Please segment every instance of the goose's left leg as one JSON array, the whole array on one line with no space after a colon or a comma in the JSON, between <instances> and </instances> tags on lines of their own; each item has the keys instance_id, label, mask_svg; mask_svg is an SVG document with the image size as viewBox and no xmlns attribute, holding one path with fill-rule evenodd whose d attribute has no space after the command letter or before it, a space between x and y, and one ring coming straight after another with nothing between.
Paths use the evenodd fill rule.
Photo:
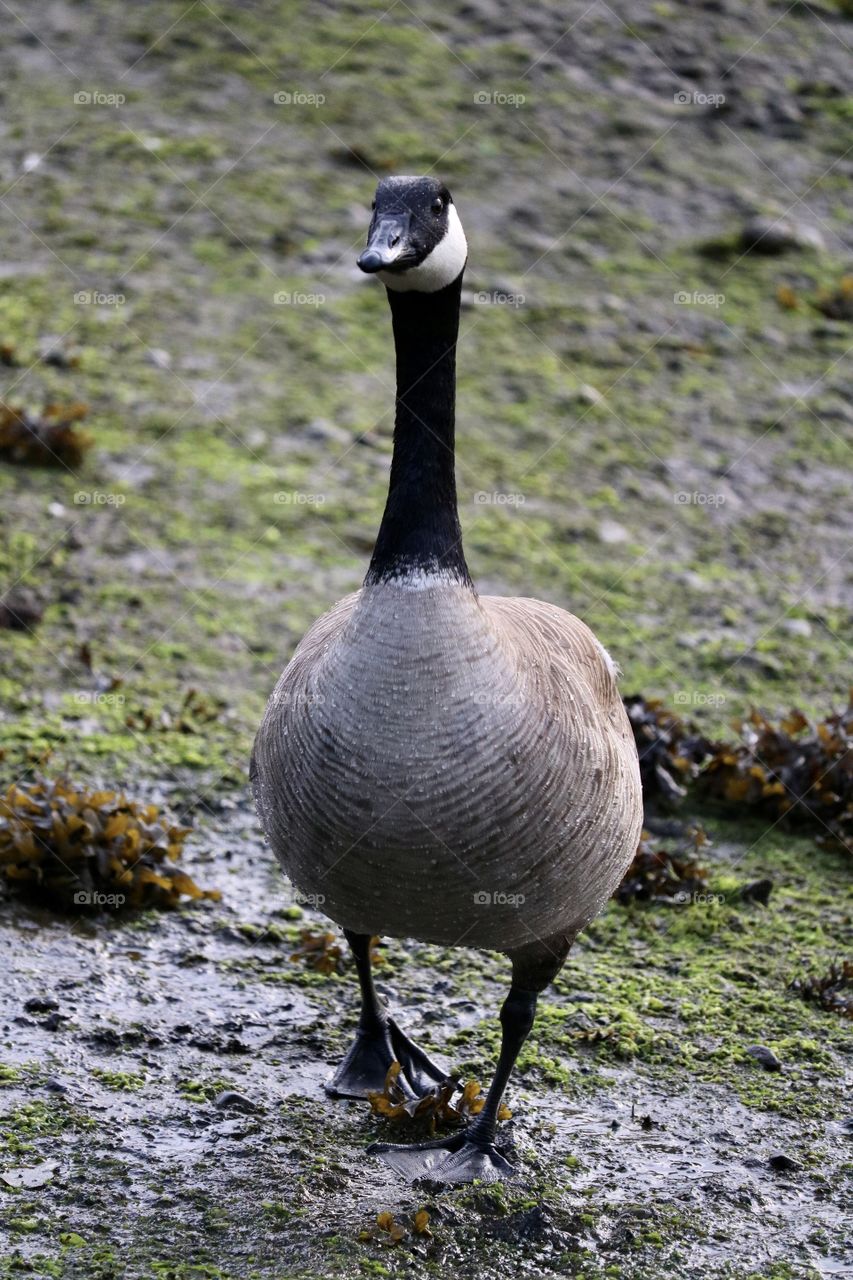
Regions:
<instances>
[{"instance_id":1,"label":"goose's left leg","mask_svg":"<svg viewBox=\"0 0 853 1280\"><path fill-rule=\"evenodd\" d=\"M533 1025L538 996L561 969L573 939L569 937L553 939L507 953L513 964L512 986L501 1010L502 1041L498 1064L482 1110L467 1128L446 1138L411 1144L373 1143L367 1152L380 1155L391 1168L410 1180L426 1177L440 1182L499 1181L513 1176L515 1168L501 1153L495 1143L498 1112L507 1083L519 1052Z\"/></svg>"},{"instance_id":2,"label":"goose's left leg","mask_svg":"<svg viewBox=\"0 0 853 1280\"><path fill-rule=\"evenodd\" d=\"M437 1084L444 1084L450 1076L436 1065L421 1048L406 1035L390 1015L376 992L373 982L370 955L370 936L343 930L353 954L361 991L361 1011L355 1040L343 1061L326 1086L327 1092L338 1097L366 1098L370 1092L382 1092L389 1066L396 1060L401 1063L398 1085L412 1097L422 1096Z\"/></svg>"}]
</instances>

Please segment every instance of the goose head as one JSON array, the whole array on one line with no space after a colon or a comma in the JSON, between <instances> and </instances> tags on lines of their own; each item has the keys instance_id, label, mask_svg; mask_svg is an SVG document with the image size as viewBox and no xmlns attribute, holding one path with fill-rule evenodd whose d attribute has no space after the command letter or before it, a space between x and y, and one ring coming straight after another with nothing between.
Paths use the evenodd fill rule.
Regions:
<instances>
[{"instance_id":1,"label":"goose head","mask_svg":"<svg viewBox=\"0 0 853 1280\"><path fill-rule=\"evenodd\" d=\"M394 176L380 180L376 190L367 244L356 263L364 273L375 274L388 289L400 292L416 291L434 293L457 280L461 275L467 259L467 241L449 190L441 181L431 177Z\"/></svg>"}]
</instances>

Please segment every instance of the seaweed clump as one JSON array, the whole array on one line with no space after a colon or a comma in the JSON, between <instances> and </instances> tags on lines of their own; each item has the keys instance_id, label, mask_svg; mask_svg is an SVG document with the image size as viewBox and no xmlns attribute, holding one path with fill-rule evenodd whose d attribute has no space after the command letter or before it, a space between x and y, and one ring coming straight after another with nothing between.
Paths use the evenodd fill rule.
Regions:
<instances>
[{"instance_id":1,"label":"seaweed clump","mask_svg":"<svg viewBox=\"0 0 853 1280\"><path fill-rule=\"evenodd\" d=\"M78 429L76 424L88 414L88 405L78 402L65 405L50 403L39 413L0 401L0 458L8 462L27 465L79 467L94 438L90 433Z\"/></svg>"},{"instance_id":2,"label":"seaweed clump","mask_svg":"<svg viewBox=\"0 0 853 1280\"><path fill-rule=\"evenodd\" d=\"M790 987L805 1000L818 1005L825 1010L853 1020L853 961L845 961L838 964L831 965L827 973L822 975L812 975L794 981Z\"/></svg>"},{"instance_id":3,"label":"seaweed clump","mask_svg":"<svg viewBox=\"0 0 853 1280\"><path fill-rule=\"evenodd\" d=\"M376 1215L375 1228L366 1228L359 1232L359 1240L365 1242L369 1241L391 1246L397 1245L412 1233L422 1238L432 1238L432 1233L429 1226L430 1214L424 1209L420 1209L412 1217L410 1226L406 1226L402 1221L398 1221L390 1211L383 1211Z\"/></svg>"},{"instance_id":4,"label":"seaweed clump","mask_svg":"<svg viewBox=\"0 0 853 1280\"><path fill-rule=\"evenodd\" d=\"M372 1112L397 1124L410 1122L418 1128L426 1128L433 1134L438 1124L457 1126L465 1125L484 1108L486 1099L478 1082L471 1080L465 1084L457 1101L452 1101L458 1086L456 1080L450 1079L431 1088L422 1096L413 1096L400 1085L401 1064L394 1060L386 1075L383 1090L369 1093L368 1098ZM509 1119L512 1113L505 1104L501 1104L498 1115L499 1120Z\"/></svg>"},{"instance_id":5,"label":"seaweed clump","mask_svg":"<svg viewBox=\"0 0 853 1280\"><path fill-rule=\"evenodd\" d=\"M628 695L623 700L632 728L639 757L643 797L647 811L658 805L664 808L672 808L685 796L688 783L694 779L714 748L693 724L682 719L656 699L646 699L641 695Z\"/></svg>"},{"instance_id":6,"label":"seaweed clump","mask_svg":"<svg viewBox=\"0 0 853 1280\"><path fill-rule=\"evenodd\" d=\"M771 817L817 828L817 842L853 850L853 690L847 708L814 724L796 708L776 723L755 708L746 719L733 722L740 742L715 742L704 737L694 723L682 719L659 702L635 694L624 699L638 751L645 812L676 808L695 782L694 794L710 798L735 815L745 808L756 808Z\"/></svg>"},{"instance_id":7,"label":"seaweed clump","mask_svg":"<svg viewBox=\"0 0 853 1280\"><path fill-rule=\"evenodd\" d=\"M195 688L189 688L185 693L178 707L174 710L163 708L157 713L145 708L127 715L125 722L130 729L142 732L154 730L172 731L188 734L204 734L206 725L219 721L226 704L213 696L203 694Z\"/></svg>"},{"instance_id":8,"label":"seaweed clump","mask_svg":"<svg viewBox=\"0 0 853 1280\"><path fill-rule=\"evenodd\" d=\"M289 957L292 962L302 961L306 967L328 976L334 973L342 973L346 965L346 956L336 933L330 930L318 931L307 928L300 931L298 945Z\"/></svg>"},{"instance_id":9,"label":"seaweed clump","mask_svg":"<svg viewBox=\"0 0 853 1280\"><path fill-rule=\"evenodd\" d=\"M219 890L202 890L187 873L174 866L189 830L175 825L155 804L135 802L112 790L89 791L66 780L37 777L32 783L12 785L0 799L0 881L61 908L106 907L114 908L173 907L184 897L219 899Z\"/></svg>"},{"instance_id":10,"label":"seaweed clump","mask_svg":"<svg viewBox=\"0 0 853 1280\"><path fill-rule=\"evenodd\" d=\"M702 791L730 806L755 806L775 818L787 817L793 822L821 827L816 836L818 843L853 850L853 694L847 708L814 725L800 712L794 709L776 725L755 709L746 720L736 724L744 740L739 745L718 747L702 773Z\"/></svg>"},{"instance_id":11,"label":"seaweed clump","mask_svg":"<svg viewBox=\"0 0 853 1280\"><path fill-rule=\"evenodd\" d=\"M620 903L639 900L673 903L682 903L692 900L697 893L703 892L706 887L708 872L697 857L709 842L703 830L697 827L690 830L683 845L675 852L653 848L647 831L643 831L637 852L615 895Z\"/></svg>"},{"instance_id":12,"label":"seaweed clump","mask_svg":"<svg viewBox=\"0 0 853 1280\"><path fill-rule=\"evenodd\" d=\"M351 958L341 945L338 935L330 930L314 930L306 927L300 931L297 948L290 954L290 960L294 962L302 961L305 966L325 975L341 974L346 970ZM380 937L372 936L369 945L371 962L374 967L385 963L385 958L380 949Z\"/></svg>"}]
</instances>

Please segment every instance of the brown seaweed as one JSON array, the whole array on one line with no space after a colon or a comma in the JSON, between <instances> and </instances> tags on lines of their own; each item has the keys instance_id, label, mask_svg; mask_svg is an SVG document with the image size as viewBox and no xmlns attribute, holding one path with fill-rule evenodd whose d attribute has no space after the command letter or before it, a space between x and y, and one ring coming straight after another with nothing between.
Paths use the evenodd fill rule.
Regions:
<instances>
[{"instance_id":1,"label":"brown seaweed","mask_svg":"<svg viewBox=\"0 0 853 1280\"><path fill-rule=\"evenodd\" d=\"M10 887L64 909L105 908L173 907L183 898L220 898L218 890L202 890L188 874L175 866L189 829L175 825L155 804L134 801L113 790L87 790L61 778L51 779L42 776L29 783L14 783L0 799L0 879Z\"/></svg>"}]
</instances>

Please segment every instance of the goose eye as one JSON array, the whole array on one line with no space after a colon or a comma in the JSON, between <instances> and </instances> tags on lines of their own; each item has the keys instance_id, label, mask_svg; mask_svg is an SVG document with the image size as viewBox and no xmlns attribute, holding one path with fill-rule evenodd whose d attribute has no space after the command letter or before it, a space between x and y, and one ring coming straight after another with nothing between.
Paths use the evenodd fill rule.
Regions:
<instances>
[{"instance_id":1,"label":"goose eye","mask_svg":"<svg viewBox=\"0 0 853 1280\"><path fill-rule=\"evenodd\" d=\"M440 214L443 208L443 201L438 197L432 204L431 208L433 213L437 215Z\"/></svg>"}]
</instances>

